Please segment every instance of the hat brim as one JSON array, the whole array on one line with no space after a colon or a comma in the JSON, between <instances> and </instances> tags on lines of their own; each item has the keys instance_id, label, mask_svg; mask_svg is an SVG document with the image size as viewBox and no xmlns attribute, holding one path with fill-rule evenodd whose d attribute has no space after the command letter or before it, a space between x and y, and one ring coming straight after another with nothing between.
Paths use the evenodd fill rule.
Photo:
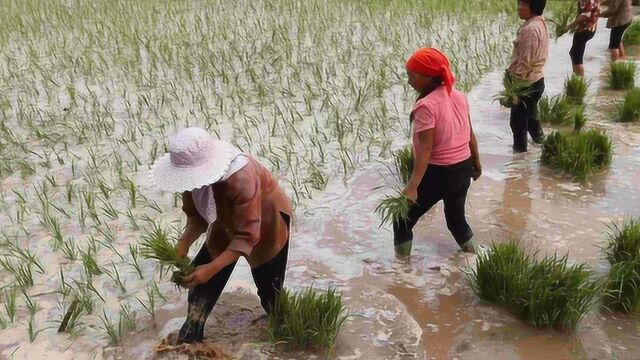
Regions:
<instances>
[{"instance_id":1,"label":"hat brim","mask_svg":"<svg viewBox=\"0 0 640 360\"><path fill-rule=\"evenodd\" d=\"M176 167L171 163L170 154L165 154L156 161L150 172L150 176L153 183L162 190L170 192L177 192L190 191L219 181L227 171L234 157L238 155L236 151L232 151L232 149L225 149L222 152L211 158L206 162L196 167Z\"/></svg>"}]
</instances>

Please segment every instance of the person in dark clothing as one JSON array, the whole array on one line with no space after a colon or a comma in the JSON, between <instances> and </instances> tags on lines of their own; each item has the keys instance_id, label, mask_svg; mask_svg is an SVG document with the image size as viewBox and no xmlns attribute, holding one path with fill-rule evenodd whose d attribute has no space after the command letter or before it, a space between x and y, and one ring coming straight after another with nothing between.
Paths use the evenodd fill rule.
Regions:
<instances>
[{"instance_id":1,"label":"person in dark clothing","mask_svg":"<svg viewBox=\"0 0 640 360\"><path fill-rule=\"evenodd\" d=\"M597 29L597 23L600 11L598 0L579 0L577 4L578 8L578 13L574 21L568 26L571 28L575 28L576 30L573 37L573 43L569 53L572 61L573 70L574 74L583 77L584 75L584 68L583 61L587 42L593 38Z\"/></svg>"}]
</instances>

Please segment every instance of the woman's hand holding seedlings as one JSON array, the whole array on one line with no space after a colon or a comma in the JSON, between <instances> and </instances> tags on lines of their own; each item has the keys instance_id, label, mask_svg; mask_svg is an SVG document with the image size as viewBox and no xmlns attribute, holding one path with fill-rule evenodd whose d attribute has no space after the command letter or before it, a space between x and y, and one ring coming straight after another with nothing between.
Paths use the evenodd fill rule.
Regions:
<instances>
[{"instance_id":1,"label":"woman's hand holding seedlings","mask_svg":"<svg viewBox=\"0 0 640 360\"><path fill-rule=\"evenodd\" d=\"M414 186L410 184L403 190L403 192L407 197L410 200L415 203L417 200L418 195L417 192L417 186Z\"/></svg>"},{"instance_id":2,"label":"woman's hand holding seedlings","mask_svg":"<svg viewBox=\"0 0 640 360\"><path fill-rule=\"evenodd\" d=\"M184 278L182 285L184 287L191 289L198 285L203 284L210 280L218 271L212 266L213 262L198 266L195 269L192 273Z\"/></svg>"},{"instance_id":3,"label":"woman's hand holding seedlings","mask_svg":"<svg viewBox=\"0 0 640 360\"><path fill-rule=\"evenodd\" d=\"M238 251L227 249L218 256L212 262L195 267L194 272L184 278L182 286L190 289L196 286L207 282L221 270L232 264L235 264L242 254Z\"/></svg>"}]
</instances>

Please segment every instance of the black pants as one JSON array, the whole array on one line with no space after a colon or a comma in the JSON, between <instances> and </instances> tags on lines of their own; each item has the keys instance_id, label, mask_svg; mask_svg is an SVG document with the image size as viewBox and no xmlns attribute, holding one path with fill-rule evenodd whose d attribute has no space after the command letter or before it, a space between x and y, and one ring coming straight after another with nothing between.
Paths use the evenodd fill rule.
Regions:
<instances>
[{"instance_id":1,"label":"black pants","mask_svg":"<svg viewBox=\"0 0 640 360\"><path fill-rule=\"evenodd\" d=\"M544 134L537 116L537 106L545 88L544 78L543 78L530 85L528 94L520 99L519 103L515 107L511 108L510 125L513 135L513 150L519 152L527 152L527 131L534 140L540 139Z\"/></svg>"},{"instance_id":2,"label":"black pants","mask_svg":"<svg viewBox=\"0 0 640 360\"><path fill-rule=\"evenodd\" d=\"M179 333L178 342L183 343L201 342L204 337L204 330L206 321L230 277L237 262L234 262L221 270L205 284L198 285L189 291L188 300L188 310L187 317ZM275 302L279 293L282 289L285 278L285 272L287 263L289 242L287 242L281 251L271 260L251 270L253 279L257 287L262 306L268 314L271 307ZM194 267L213 261L205 245L203 246L193 262Z\"/></svg>"},{"instance_id":3,"label":"black pants","mask_svg":"<svg viewBox=\"0 0 640 360\"><path fill-rule=\"evenodd\" d=\"M629 26L630 26L631 22L626 24L618 26L611 28L610 39L610 40L608 48L612 50L617 49L619 49L622 42L622 40L624 33Z\"/></svg>"},{"instance_id":4,"label":"black pants","mask_svg":"<svg viewBox=\"0 0 640 360\"><path fill-rule=\"evenodd\" d=\"M572 61L572 65L582 65L586 46L586 43L594 37L596 31L592 32L587 31L583 32L578 32L574 33L573 39L573 43L569 53Z\"/></svg>"},{"instance_id":5,"label":"black pants","mask_svg":"<svg viewBox=\"0 0 640 360\"><path fill-rule=\"evenodd\" d=\"M444 210L447 227L459 245L463 244L473 236L472 231L466 220L465 213L466 198L472 175L472 165L471 158L456 164L447 166L428 165L426 172L418 187L418 197L416 203L411 206L407 219L394 224L394 245L399 245L413 239L413 228L421 217L434 205L442 199L444 203Z\"/></svg>"}]
</instances>

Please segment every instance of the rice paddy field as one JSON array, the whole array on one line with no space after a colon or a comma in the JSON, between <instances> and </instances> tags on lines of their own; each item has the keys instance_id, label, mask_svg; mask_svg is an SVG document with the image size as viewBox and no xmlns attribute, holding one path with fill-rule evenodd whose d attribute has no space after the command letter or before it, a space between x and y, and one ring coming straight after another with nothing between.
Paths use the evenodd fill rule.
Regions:
<instances>
[{"instance_id":1,"label":"rice paddy field","mask_svg":"<svg viewBox=\"0 0 640 360\"><path fill-rule=\"evenodd\" d=\"M333 288L341 292L349 313L332 354L283 350L270 342L247 264L241 261L208 323L207 336L229 358L460 359L637 359L640 331L637 317L597 312L587 315L574 333L532 329L500 309L477 300L461 271L475 262L474 255L461 255L446 228L440 204L417 225L413 254L409 261L394 260L391 230L374 211L380 202L403 186L393 172L395 151L409 145L409 114L415 95L407 84L403 61L417 48L428 45L441 48L452 60L458 88L467 92L483 164L484 176L471 187L467 212L478 243L489 244L517 238L546 255L569 253L568 261L588 264L595 272L605 273L610 266L602 252L608 222L640 215L640 126L613 121L626 93L608 89L607 33L603 23L587 50L585 65L590 85L585 100L586 128L606 131L616 148L608 169L579 182L540 165L540 147L531 146L528 154L512 155L508 112L492 99L502 88L502 78L519 22L513 1L410 0L406 1L341 1L327 0L219 1L3 0L0 6L0 359L171 359L188 355L155 353L158 345L180 327L186 311L186 294L169 281L170 275L141 255L141 241L158 230L177 238L185 222L178 196L158 191L148 178L149 165L166 150L168 136L187 126L200 126L253 155L272 171L296 205L287 284L289 289ZM560 95L571 68L568 56L571 33L552 41L546 75L548 97Z\"/></svg>"}]
</instances>

